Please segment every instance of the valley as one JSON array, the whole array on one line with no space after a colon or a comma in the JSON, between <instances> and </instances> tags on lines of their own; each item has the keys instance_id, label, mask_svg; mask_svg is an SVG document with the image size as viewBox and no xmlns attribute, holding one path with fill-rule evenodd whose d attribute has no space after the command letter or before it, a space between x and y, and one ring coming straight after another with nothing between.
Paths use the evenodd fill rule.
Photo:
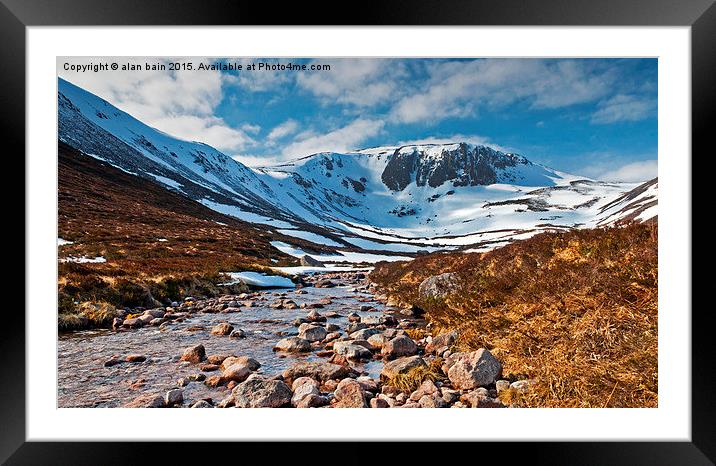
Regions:
<instances>
[{"instance_id":1,"label":"valley","mask_svg":"<svg viewBox=\"0 0 716 466\"><path fill-rule=\"evenodd\" d=\"M441 144L404 144L313 154L275 165L251 168L204 143L180 140L147 125L91 93L60 79L58 90L59 407L496 407L651 407L657 405L657 301L658 179L637 183L604 182L555 170L513 153L463 141Z\"/></svg>"}]
</instances>

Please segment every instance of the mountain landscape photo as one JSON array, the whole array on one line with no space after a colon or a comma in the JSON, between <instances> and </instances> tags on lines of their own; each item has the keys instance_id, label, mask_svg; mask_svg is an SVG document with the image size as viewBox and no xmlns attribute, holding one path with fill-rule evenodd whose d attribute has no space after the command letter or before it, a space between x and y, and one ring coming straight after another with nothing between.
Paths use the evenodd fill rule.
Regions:
<instances>
[{"instance_id":1,"label":"mountain landscape photo","mask_svg":"<svg viewBox=\"0 0 716 466\"><path fill-rule=\"evenodd\" d=\"M658 180L656 176L656 60L538 60L336 59L298 73L229 70L73 73L58 60L58 405L62 407L657 407Z\"/></svg>"}]
</instances>

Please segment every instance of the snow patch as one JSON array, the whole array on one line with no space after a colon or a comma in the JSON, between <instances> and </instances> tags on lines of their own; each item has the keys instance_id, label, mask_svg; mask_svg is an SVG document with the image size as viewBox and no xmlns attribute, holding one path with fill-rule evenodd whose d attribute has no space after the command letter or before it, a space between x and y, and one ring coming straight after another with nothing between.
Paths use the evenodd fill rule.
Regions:
<instances>
[{"instance_id":1,"label":"snow patch","mask_svg":"<svg viewBox=\"0 0 716 466\"><path fill-rule=\"evenodd\" d=\"M234 272L227 274L231 277L232 281L222 285L230 285L238 283L244 283L251 286L266 288L294 288L295 284L290 279L281 276L267 275L255 272Z\"/></svg>"}]
</instances>

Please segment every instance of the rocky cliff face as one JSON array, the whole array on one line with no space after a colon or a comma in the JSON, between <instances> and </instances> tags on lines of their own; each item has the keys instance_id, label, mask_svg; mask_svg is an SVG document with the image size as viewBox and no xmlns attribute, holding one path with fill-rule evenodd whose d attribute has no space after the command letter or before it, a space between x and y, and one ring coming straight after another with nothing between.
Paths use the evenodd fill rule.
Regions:
<instances>
[{"instance_id":1,"label":"rocky cliff face","mask_svg":"<svg viewBox=\"0 0 716 466\"><path fill-rule=\"evenodd\" d=\"M504 169L521 165L530 165L529 161L520 155L504 153L485 146L475 146L465 143L449 145L404 146L395 150L385 167L381 177L384 184L393 191L401 191L414 180L418 186L438 187L449 181L454 187L467 186L487 185L502 181L514 181L520 176L513 173L509 173Z\"/></svg>"}]
</instances>

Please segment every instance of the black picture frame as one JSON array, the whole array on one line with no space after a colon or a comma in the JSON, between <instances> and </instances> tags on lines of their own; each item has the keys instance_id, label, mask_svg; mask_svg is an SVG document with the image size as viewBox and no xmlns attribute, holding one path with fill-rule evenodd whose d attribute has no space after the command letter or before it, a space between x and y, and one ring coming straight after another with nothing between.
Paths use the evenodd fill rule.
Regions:
<instances>
[{"instance_id":1,"label":"black picture frame","mask_svg":"<svg viewBox=\"0 0 716 466\"><path fill-rule=\"evenodd\" d=\"M691 27L692 99L692 152L707 156L706 148L712 148L714 112L716 97L716 8L713 0L504 0L497 1L427 0L366 2L358 4L317 1L309 3L281 3L229 0L126 0L122 1L82 0L0 0L0 101L5 154L19 162L25 152L25 80L26 28L30 26L256 25L444 25L687 26ZM715 385L708 320L711 309L681 309L692 321L692 425L690 442L526 442L509 445L493 444L495 451L507 458L541 464L713 464L716 459L716 403L712 394ZM125 446L109 442L26 442L25 341L25 320L22 312L5 310L3 318L3 332L0 342L1 377L0 390L0 460L7 464L128 464L148 459L148 454L160 451L165 463L181 454L182 464L203 449L191 444L163 445L148 442ZM446 448L430 449L410 447L394 449L406 463L419 458L424 461L427 449L446 453ZM353 448L333 444L336 449ZM33 246L25 241L25 251ZM23 166L17 167L28 177ZM272 450L272 457L282 450Z\"/></svg>"}]
</instances>

